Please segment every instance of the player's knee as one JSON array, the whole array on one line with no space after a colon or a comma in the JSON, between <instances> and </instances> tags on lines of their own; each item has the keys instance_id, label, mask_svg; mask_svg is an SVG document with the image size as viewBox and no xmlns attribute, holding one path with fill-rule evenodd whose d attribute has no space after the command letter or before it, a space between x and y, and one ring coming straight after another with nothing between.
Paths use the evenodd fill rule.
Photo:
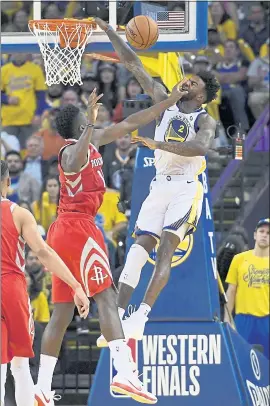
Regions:
<instances>
[{"instance_id":1,"label":"player's knee","mask_svg":"<svg viewBox=\"0 0 270 406\"><path fill-rule=\"evenodd\" d=\"M16 370L26 368L28 369L29 367L29 358L21 357L14 357L11 362L11 370L13 373L15 369Z\"/></svg>"},{"instance_id":2,"label":"player's knee","mask_svg":"<svg viewBox=\"0 0 270 406\"><path fill-rule=\"evenodd\" d=\"M66 329L71 322L73 318L74 314L74 304L72 303L59 303L55 304L53 312L49 323L51 328L61 329Z\"/></svg>"},{"instance_id":3,"label":"player's knee","mask_svg":"<svg viewBox=\"0 0 270 406\"><path fill-rule=\"evenodd\" d=\"M139 282L141 274L142 269L147 261L149 256L149 254L145 248L141 245L136 242L136 243L131 246L127 256L126 262L123 270L121 274L119 279L119 283L125 284L135 289Z\"/></svg>"},{"instance_id":4,"label":"player's knee","mask_svg":"<svg viewBox=\"0 0 270 406\"><path fill-rule=\"evenodd\" d=\"M156 238L149 234L141 235L137 236L135 243L136 244L140 246L149 254L150 254L156 245L157 243Z\"/></svg>"},{"instance_id":5,"label":"player's knee","mask_svg":"<svg viewBox=\"0 0 270 406\"><path fill-rule=\"evenodd\" d=\"M178 236L170 232L164 231L161 236L160 241L159 247L157 253L157 261L160 262L167 263L171 264L171 260L176 249L180 242L180 240Z\"/></svg>"},{"instance_id":6,"label":"player's knee","mask_svg":"<svg viewBox=\"0 0 270 406\"><path fill-rule=\"evenodd\" d=\"M166 284L169 278L170 274L172 257L179 243L179 237L171 233L163 232L161 236L160 243L157 253L156 264L156 273L157 271L162 279L163 279L163 283Z\"/></svg>"},{"instance_id":7,"label":"player's knee","mask_svg":"<svg viewBox=\"0 0 270 406\"><path fill-rule=\"evenodd\" d=\"M113 288L111 287L108 288L98 293L94 296L94 300L95 300L98 306L98 307L103 306L107 307L108 309L111 305L112 306L115 304L116 307L116 294Z\"/></svg>"}]
</instances>

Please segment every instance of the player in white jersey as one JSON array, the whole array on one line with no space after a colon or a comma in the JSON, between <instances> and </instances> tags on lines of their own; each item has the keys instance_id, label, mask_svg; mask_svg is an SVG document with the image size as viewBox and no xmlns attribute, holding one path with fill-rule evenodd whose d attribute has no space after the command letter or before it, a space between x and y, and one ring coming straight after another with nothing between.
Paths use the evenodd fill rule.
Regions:
<instances>
[{"instance_id":1,"label":"player in white jersey","mask_svg":"<svg viewBox=\"0 0 270 406\"><path fill-rule=\"evenodd\" d=\"M132 294L139 282L141 271L158 240L159 245L154 273L148 287L141 305L127 320L123 321L123 325L126 338L142 339L145 325L152 307L169 279L173 254L181 241L183 241L186 235L194 232L201 214L203 198L203 188L198 179L198 175L203 172L206 166L205 157L215 136L216 123L201 106L215 99L220 86L214 75L208 72L204 72L190 78L182 87L188 92L176 105L166 110L157 124L154 140L140 137L136 139L155 151L156 176L151 183L149 194L142 206L136 223L136 241L130 248L120 280L118 299L119 314L122 319ZM152 99L156 103L169 97L163 85L157 82L145 71L139 58L108 24L99 19L95 19L99 26L106 32L121 60L128 70L132 72L145 91ZM106 342L102 336L97 341L98 346L106 346Z\"/></svg>"}]
</instances>

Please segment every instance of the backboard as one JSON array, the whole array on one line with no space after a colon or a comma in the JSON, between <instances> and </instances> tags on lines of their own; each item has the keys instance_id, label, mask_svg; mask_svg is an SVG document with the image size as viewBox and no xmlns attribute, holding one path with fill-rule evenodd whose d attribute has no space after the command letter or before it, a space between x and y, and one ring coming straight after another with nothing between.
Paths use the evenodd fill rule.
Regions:
<instances>
[{"instance_id":1,"label":"backboard","mask_svg":"<svg viewBox=\"0 0 270 406\"><path fill-rule=\"evenodd\" d=\"M207 45L207 16L208 2L199 0L195 1L98 1L84 1L68 2L76 4L73 11L62 8L65 2L55 1L62 10L66 17L74 16L84 18L92 16L99 16L110 23L115 29L118 25L125 26L132 17L138 15L147 15L156 20L159 26L160 34L158 42L148 52L164 52L197 50L203 48ZM1 52L5 54L22 52L23 53L39 53L39 48L35 37L26 28L22 28L24 32L6 32L7 27L2 26L1 43ZM113 52L113 48L106 34L98 29L94 32L90 41L86 48L86 52L101 53ZM48 1L42 1L41 0L24 2L32 13L32 19L49 18L57 18L51 9L48 10ZM125 33L123 30L118 32L125 39ZM63 14L57 17L62 18Z\"/></svg>"}]
</instances>

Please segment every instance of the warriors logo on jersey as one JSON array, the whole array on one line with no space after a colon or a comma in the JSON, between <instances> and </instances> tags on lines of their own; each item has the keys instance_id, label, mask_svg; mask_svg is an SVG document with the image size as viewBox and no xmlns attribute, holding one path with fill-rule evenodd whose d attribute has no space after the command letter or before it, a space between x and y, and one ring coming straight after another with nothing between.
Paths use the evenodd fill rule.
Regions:
<instances>
[{"instance_id":1,"label":"warriors logo on jersey","mask_svg":"<svg viewBox=\"0 0 270 406\"><path fill-rule=\"evenodd\" d=\"M207 112L202 108L188 114L181 112L177 106L175 105L165 111L155 131L155 140L163 142L180 142L191 141L195 138L199 128L199 119L201 115L207 114ZM194 179L205 170L206 165L205 158L200 156L192 157L187 157L169 153L169 152L156 149L155 152L155 163L157 176L158 174L166 175L184 175Z\"/></svg>"},{"instance_id":2,"label":"warriors logo on jersey","mask_svg":"<svg viewBox=\"0 0 270 406\"><path fill-rule=\"evenodd\" d=\"M169 121L168 123L168 127L165 133L165 141L169 142L171 141L175 141L184 142L187 138L189 134L190 127L191 127L190 123L186 117L185 117L181 115L181 116L172 117Z\"/></svg>"}]
</instances>

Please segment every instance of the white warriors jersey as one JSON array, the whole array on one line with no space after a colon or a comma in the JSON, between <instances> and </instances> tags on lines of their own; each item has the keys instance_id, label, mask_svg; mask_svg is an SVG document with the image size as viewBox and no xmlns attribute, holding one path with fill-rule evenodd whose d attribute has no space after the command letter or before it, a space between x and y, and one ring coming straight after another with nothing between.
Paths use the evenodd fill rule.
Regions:
<instances>
[{"instance_id":1,"label":"white warriors jersey","mask_svg":"<svg viewBox=\"0 0 270 406\"><path fill-rule=\"evenodd\" d=\"M202 107L194 112L187 114L180 111L176 105L174 105L165 111L160 122L157 126L155 132L155 140L165 142L181 142L190 141L195 138L197 131L199 130L198 125L198 118L203 114L208 114ZM184 175L193 179L205 170L206 166L206 162L205 158L201 156L191 157L186 157L178 155L165 151L159 150L155 150L155 159L156 175Z\"/></svg>"}]
</instances>

